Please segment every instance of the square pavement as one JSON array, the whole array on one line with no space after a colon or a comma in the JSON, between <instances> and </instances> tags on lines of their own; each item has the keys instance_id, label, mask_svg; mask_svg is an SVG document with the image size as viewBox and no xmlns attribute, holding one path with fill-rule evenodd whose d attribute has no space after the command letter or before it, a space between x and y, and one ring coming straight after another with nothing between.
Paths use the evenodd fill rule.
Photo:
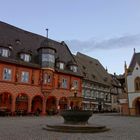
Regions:
<instances>
[{"instance_id":1,"label":"square pavement","mask_svg":"<svg viewBox=\"0 0 140 140\"><path fill-rule=\"evenodd\" d=\"M89 123L101 125L106 125L106 127L111 129L110 131L99 133L68 133L52 132L42 129L47 125L45 124L56 123L61 123L63 122L63 118L59 116L51 116L31 117L21 117L23 116L17 117L0 117L0 140L140 140L140 117L121 116L117 114L93 114L93 116L89 119Z\"/></svg>"}]
</instances>

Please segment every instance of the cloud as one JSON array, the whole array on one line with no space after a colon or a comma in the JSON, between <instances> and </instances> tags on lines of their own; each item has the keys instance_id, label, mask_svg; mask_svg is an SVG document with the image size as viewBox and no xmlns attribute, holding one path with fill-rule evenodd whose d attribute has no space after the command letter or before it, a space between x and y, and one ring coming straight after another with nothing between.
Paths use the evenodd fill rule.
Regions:
<instances>
[{"instance_id":1,"label":"cloud","mask_svg":"<svg viewBox=\"0 0 140 140\"><path fill-rule=\"evenodd\" d=\"M65 41L69 47L72 51L74 53L78 52L78 51L82 52L86 53L84 52L89 52L93 50L101 49L103 50L112 49L125 48L132 47L134 48L136 46L140 46L140 34L136 34L138 35L129 35L116 38L112 38L107 40L103 40L99 42L98 40L98 42L93 39L86 41L75 40Z\"/></svg>"}]
</instances>

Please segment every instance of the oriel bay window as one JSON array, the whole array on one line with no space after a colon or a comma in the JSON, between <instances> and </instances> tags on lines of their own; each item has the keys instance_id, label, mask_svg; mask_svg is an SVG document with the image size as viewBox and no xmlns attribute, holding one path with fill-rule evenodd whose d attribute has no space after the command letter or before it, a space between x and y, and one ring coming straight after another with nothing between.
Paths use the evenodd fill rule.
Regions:
<instances>
[{"instance_id":1,"label":"oriel bay window","mask_svg":"<svg viewBox=\"0 0 140 140\"><path fill-rule=\"evenodd\" d=\"M43 55L42 53L42 65L43 67L47 66L48 67L52 67L53 69L55 61L55 56L51 54L44 53Z\"/></svg>"},{"instance_id":2,"label":"oriel bay window","mask_svg":"<svg viewBox=\"0 0 140 140\"><path fill-rule=\"evenodd\" d=\"M23 71L22 70L21 77L21 82L26 83L30 82L29 81L29 72Z\"/></svg>"},{"instance_id":3,"label":"oriel bay window","mask_svg":"<svg viewBox=\"0 0 140 140\"><path fill-rule=\"evenodd\" d=\"M43 82L44 84L51 83L52 76L50 74L46 73L44 73L43 78Z\"/></svg>"},{"instance_id":4,"label":"oriel bay window","mask_svg":"<svg viewBox=\"0 0 140 140\"><path fill-rule=\"evenodd\" d=\"M3 80L11 80L12 74L12 70L8 68L4 68L3 73Z\"/></svg>"}]
</instances>

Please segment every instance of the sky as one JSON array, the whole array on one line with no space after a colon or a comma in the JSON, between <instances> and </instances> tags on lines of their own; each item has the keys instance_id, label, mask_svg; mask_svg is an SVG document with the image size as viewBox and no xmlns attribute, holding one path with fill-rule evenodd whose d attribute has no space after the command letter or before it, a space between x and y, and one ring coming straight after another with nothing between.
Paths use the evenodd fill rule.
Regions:
<instances>
[{"instance_id":1,"label":"sky","mask_svg":"<svg viewBox=\"0 0 140 140\"><path fill-rule=\"evenodd\" d=\"M65 41L69 47L73 54L80 52L99 60L102 65L106 68L107 67L109 73L124 74L124 62L126 61L127 65L129 66L135 48L136 52L140 52L140 7L140 0L0 0L0 21L2 21L23 29L41 35L46 36L46 28L50 29L49 30L48 35L51 39L58 41Z\"/></svg>"}]
</instances>

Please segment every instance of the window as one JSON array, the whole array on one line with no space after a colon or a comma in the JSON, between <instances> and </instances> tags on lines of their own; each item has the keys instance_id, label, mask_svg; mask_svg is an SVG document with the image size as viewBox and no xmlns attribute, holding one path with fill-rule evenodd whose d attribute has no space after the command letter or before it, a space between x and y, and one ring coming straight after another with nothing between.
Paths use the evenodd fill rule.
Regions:
<instances>
[{"instance_id":1,"label":"window","mask_svg":"<svg viewBox=\"0 0 140 140\"><path fill-rule=\"evenodd\" d=\"M51 54L44 53L43 55L42 53L42 63L41 61L42 67L45 67L54 68L55 62L55 56Z\"/></svg>"},{"instance_id":2,"label":"window","mask_svg":"<svg viewBox=\"0 0 140 140\"><path fill-rule=\"evenodd\" d=\"M67 88L67 79L64 79L63 77L62 82L62 88Z\"/></svg>"},{"instance_id":3,"label":"window","mask_svg":"<svg viewBox=\"0 0 140 140\"><path fill-rule=\"evenodd\" d=\"M48 77L47 82L50 83L51 81L51 76L49 74Z\"/></svg>"},{"instance_id":4,"label":"window","mask_svg":"<svg viewBox=\"0 0 140 140\"><path fill-rule=\"evenodd\" d=\"M61 69L62 71L64 68L64 63L62 62L57 62L57 68Z\"/></svg>"},{"instance_id":5,"label":"window","mask_svg":"<svg viewBox=\"0 0 140 140\"><path fill-rule=\"evenodd\" d=\"M91 91L88 89L87 88L85 96L87 97L91 97Z\"/></svg>"},{"instance_id":6,"label":"window","mask_svg":"<svg viewBox=\"0 0 140 140\"><path fill-rule=\"evenodd\" d=\"M77 90L78 90L78 81L76 80L74 80L72 86L73 87Z\"/></svg>"},{"instance_id":7,"label":"window","mask_svg":"<svg viewBox=\"0 0 140 140\"><path fill-rule=\"evenodd\" d=\"M8 68L4 68L3 73L3 80L11 80L12 72L12 70Z\"/></svg>"},{"instance_id":8,"label":"window","mask_svg":"<svg viewBox=\"0 0 140 140\"><path fill-rule=\"evenodd\" d=\"M20 58L24 61L28 62L32 59L31 58L30 54L26 54L22 53L21 55L20 53Z\"/></svg>"},{"instance_id":9,"label":"window","mask_svg":"<svg viewBox=\"0 0 140 140\"><path fill-rule=\"evenodd\" d=\"M100 93L100 98L104 99L102 98L104 98L104 93Z\"/></svg>"},{"instance_id":10,"label":"window","mask_svg":"<svg viewBox=\"0 0 140 140\"><path fill-rule=\"evenodd\" d=\"M50 54L42 54L42 61L50 62L54 63L55 62L55 58L54 55Z\"/></svg>"},{"instance_id":11,"label":"window","mask_svg":"<svg viewBox=\"0 0 140 140\"><path fill-rule=\"evenodd\" d=\"M49 75L46 73L44 73L43 79L43 83L46 84L51 82L51 75Z\"/></svg>"},{"instance_id":12,"label":"window","mask_svg":"<svg viewBox=\"0 0 140 140\"><path fill-rule=\"evenodd\" d=\"M59 66L60 69L64 69L64 63L60 63Z\"/></svg>"},{"instance_id":13,"label":"window","mask_svg":"<svg viewBox=\"0 0 140 140\"><path fill-rule=\"evenodd\" d=\"M140 90L140 77L137 77L135 80L135 90Z\"/></svg>"},{"instance_id":14,"label":"window","mask_svg":"<svg viewBox=\"0 0 140 140\"><path fill-rule=\"evenodd\" d=\"M97 99L98 97L99 99L99 92L97 90L95 94Z\"/></svg>"},{"instance_id":15,"label":"window","mask_svg":"<svg viewBox=\"0 0 140 140\"><path fill-rule=\"evenodd\" d=\"M70 65L70 70L74 71L72 72L77 72L77 66L72 65L71 67Z\"/></svg>"},{"instance_id":16,"label":"window","mask_svg":"<svg viewBox=\"0 0 140 140\"><path fill-rule=\"evenodd\" d=\"M43 76L43 83L46 84L47 84L47 76L46 72Z\"/></svg>"},{"instance_id":17,"label":"window","mask_svg":"<svg viewBox=\"0 0 140 140\"><path fill-rule=\"evenodd\" d=\"M4 48L0 48L0 55L4 57L8 57L10 54L10 53L9 49Z\"/></svg>"},{"instance_id":18,"label":"window","mask_svg":"<svg viewBox=\"0 0 140 140\"><path fill-rule=\"evenodd\" d=\"M22 71L21 76L21 82L28 83L29 81L29 72Z\"/></svg>"}]
</instances>

